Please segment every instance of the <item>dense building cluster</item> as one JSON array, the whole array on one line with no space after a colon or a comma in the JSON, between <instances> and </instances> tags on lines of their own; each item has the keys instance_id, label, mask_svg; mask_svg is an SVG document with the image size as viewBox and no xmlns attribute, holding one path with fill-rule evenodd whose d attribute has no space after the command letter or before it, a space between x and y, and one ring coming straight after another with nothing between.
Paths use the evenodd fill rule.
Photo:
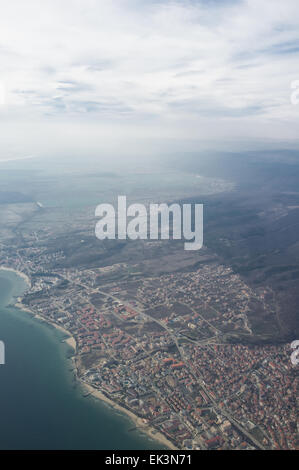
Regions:
<instances>
[{"instance_id":1,"label":"dense building cluster","mask_svg":"<svg viewBox=\"0 0 299 470\"><path fill-rule=\"evenodd\" d=\"M273 309L270 291L265 289L258 292L247 286L230 268L214 263L204 264L192 272L180 272L153 277L117 276L127 266L116 265L100 269L59 269L49 272L43 267L46 256L62 256L60 252L49 255L41 253L39 258L34 247L30 257L28 251L8 256L3 252L3 263L26 273L31 278L31 285L22 301L32 312L61 325L71 333L76 341L75 365L78 379L99 390L115 402L128 409L143 419L145 423L161 432L179 448L192 449L253 449L260 448L295 449L297 444L296 388L298 384L297 370L290 360L291 351L289 345L252 345L245 340L252 337L251 316L257 308L264 313Z\"/></svg>"}]
</instances>

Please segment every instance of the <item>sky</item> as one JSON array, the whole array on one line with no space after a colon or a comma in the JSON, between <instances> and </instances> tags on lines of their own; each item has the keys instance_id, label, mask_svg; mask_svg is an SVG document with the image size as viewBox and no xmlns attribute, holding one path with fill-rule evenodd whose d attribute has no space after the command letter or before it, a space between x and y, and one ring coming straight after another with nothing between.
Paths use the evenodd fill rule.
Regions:
<instances>
[{"instance_id":1,"label":"sky","mask_svg":"<svg viewBox=\"0 0 299 470\"><path fill-rule=\"evenodd\" d=\"M212 148L225 150L272 146L298 147L299 106L291 103L292 83L299 80L299 0L186 0L182 1L128 0L0 0L0 160L30 156L71 155L116 155L158 153Z\"/></svg>"}]
</instances>

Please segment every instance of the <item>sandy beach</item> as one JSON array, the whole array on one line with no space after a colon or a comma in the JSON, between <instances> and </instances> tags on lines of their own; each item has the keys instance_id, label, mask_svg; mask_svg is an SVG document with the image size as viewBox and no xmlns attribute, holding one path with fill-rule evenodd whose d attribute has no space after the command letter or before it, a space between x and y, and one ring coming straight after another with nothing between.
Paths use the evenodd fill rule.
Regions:
<instances>
[{"instance_id":1,"label":"sandy beach","mask_svg":"<svg viewBox=\"0 0 299 470\"><path fill-rule=\"evenodd\" d=\"M16 273L19 277L23 278L26 283L27 283L30 288L31 286L31 281L29 277L24 273L15 269L4 266L0 266L0 271L2 270L4 271L8 271Z\"/></svg>"},{"instance_id":2,"label":"sandy beach","mask_svg":"<svg viewBox=\"0 0 299 470\"><path fill-rule=\"evenodd\" d=\"M130 418L133 423L140 431L144 433L154 440L155 440L162 444L166 448L174 450L178 450L178 448L161 433L154 428L148 425L144 420L125 408L114 402L108 398L101 392L85 382L81 381L84 386L92 395L94 397L108 404L115 409L125 414Z\"/></svg>"},{"instance_id":3,"label":"sandy beach","mask_svg":"<svg viewBox=\"0 0 299 470\"><path fill-rule=\"evenodd\" d=\"M64 341L75 350L73 351L76 352L76 343L75 339L68 330L67 330L60 325L40 315L35 313L26 306L21 302L21 299L17 299L19 300L15 303L15 307L24 311L25 311L30 314L35 318L48 324L51 325L69 337Z\"/></svg>"}]
</instances>

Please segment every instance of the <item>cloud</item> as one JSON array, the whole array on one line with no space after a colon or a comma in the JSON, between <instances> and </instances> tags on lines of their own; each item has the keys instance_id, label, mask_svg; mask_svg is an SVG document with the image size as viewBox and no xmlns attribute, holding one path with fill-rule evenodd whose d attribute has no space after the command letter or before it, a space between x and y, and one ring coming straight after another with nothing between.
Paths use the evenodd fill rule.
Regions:
<instances>
[{"instance_id":1,"label":"cloud","mask_svg":"<svg viewBox=\"0 0 299 470\"><path fill-rule=\"evenodd\" d=\"M132 138L137 131L146 138L171 140L204 139L221 145L222 139L233 140L271 138L271 127L275 132L272 137L293 141L297 139L299 108L290 104L290 83L299 77L297 54L299 47L299 20L297 0L230 0L166 1L116 0L109 2L105 0L26 0L12 0L8 2L1 0L0 28L1 83L5 85L5 106L0 106L0 119L8 123L9 130L15 122L20 130L25 124L38 122L44 135L51 134L53 128L66 129L63 148L72 148L71 127L82 136L82 147L86 136L86 127L90 126L90 133L101 134L101 141L118 138L122 126L121 139ZM26 139L27 152L31 152L29 144L39 137L33 131ZM40 151L46 151L40 141ZM8 146L9 139L7 135L5 141Z\"/></svg>"}]
</instances>

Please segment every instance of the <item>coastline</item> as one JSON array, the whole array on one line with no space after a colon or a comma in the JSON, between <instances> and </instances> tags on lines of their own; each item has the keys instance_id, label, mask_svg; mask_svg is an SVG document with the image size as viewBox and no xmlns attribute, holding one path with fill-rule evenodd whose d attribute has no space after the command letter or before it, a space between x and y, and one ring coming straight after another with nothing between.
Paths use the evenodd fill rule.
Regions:
<instances>
[{"instance_id":1,"label":"coastline","mask_svg":"<svg viewBox=\"0 0 299 470\"><path fill-rule=\"evenodd\" d=\"M79 383L91 393L89 394L109 405L114 409L128 416L135 426L144 434L163 445L168 449L174 450L178 450L170 440L159 431L158 431L153 427L144 422L143 419L136 415L131 411L127 409L105 396L102 392L88 384L79 378ZM39 314L35 313L22 303L22 298L18 297L17 301L14 305L15 307L28 313L35 318L48 324L51 325L69 337L65 341L74 351L74 359L76 354L77 348L76 341L73 335L63 327ZM15 269L2 266L0 266L0 271L4 270L12 272L23 278L27 285L31 286L31 279L25 274Z\"/></svg>"},{"instance_id":2,"label":"coastline","mask_svg":"<svg viewBox=\"0 0 299 470\"><path fill-rule=\"evenodd\" d=\"M80 379L80 383L90 392L90 395L106 403L112 407L116 410L128 416L136 427L143 433L150 437L152 439L157 441L161 444L172 450L180 450L170 441L159 431L158 431L153 427L145 423L143 419L139 417L129 410L116 403L107 397L99 390L93 387Z\"/></svg>"},{"instance_id":3,"label":"coastline","mask_svg":"<svg viewBox=\"0 0 299 470\"><path fill-rule=\"evenodd\" d=\"M40 315L35 313L22 303L20 297L17 302L13 305L17 308L21 310L25 311L30 314L35 318L48 324L51 325L69 337L63 341L73 348L74 352L75 355L76 351L76 342L75 338L71 335L71 333L60 325Z\"/></svg>"},{"instance_id":4,"label":"coastline","mask_svg":"<svg viewBox=\"0 0 299 470\"><path fill-rule=\"evenodd\" d=\"M60 325L47 319L40 315L35 313L22 303L22 298L18 296L17 302L13 305L17 308L27 312L36 318L49 324L50 324L68 336L69 337L64 341L75 350L73 351L76 352L76 343L75 339L68 330L67 330ZM4 266L0 266L0 270L12 272L16 274L24 280L29 287L31 287L31 281L29 277L24 273L15 269Z\"/></svg>"},{"instance_id":5,"label":"coastline","mask_svg":"<svg viewBox=\"0 0 299 470\"><path fill-rule=\"evenodd\" d=\"M0 265L0 271L8 271L12 272L16 274L20 277L26 282L29 287L31 287L31 281L29 277L24 273L15 269L9 267L3 266Z\"/></svg>"}]
</instances>

